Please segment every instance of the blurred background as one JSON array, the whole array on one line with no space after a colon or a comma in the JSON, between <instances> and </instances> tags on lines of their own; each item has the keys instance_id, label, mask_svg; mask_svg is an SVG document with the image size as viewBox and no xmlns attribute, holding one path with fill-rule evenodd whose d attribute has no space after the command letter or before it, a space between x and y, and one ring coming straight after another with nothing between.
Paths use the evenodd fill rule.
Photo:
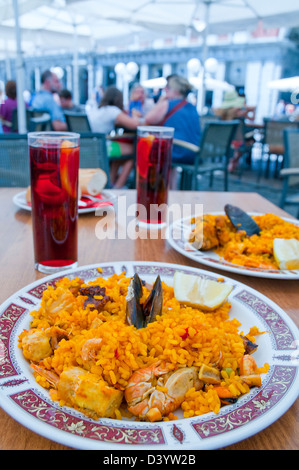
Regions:
<instances>
[{"instance_id":1,"label":"blurred background","mask_svg":"<svg viewBox=\"0 0 299 470\"><path fill-rule=\"evenodd\" d=\"M193 87L187 99L196 106L203 130L208 117L222 119L215 111L227 109L226 101L243 99L242 108L253 112L240 120L242 126L241 147L236 149L238 159L236 166L230 170L230 189L236 191L257 191L283 208L286 200L286 180L281 172L285 168L298 168L297 143L287 155L285 143L285 130L291 127L299 130L299 0L55 0L0 0L0 104L6 100L6 83L16 81L17 110L7 131L22 134L28 133L28 110L42 87L41 78L46 70L53 72L60 82L60 87L69 93L72 111L86 116L100 105L105 90L112 85L122 91L125 110L129 112L130 94L137 82L145 88L147 97L155 103L164 92L167 77L171 74L178 74L188 79ZM42 124L43 116L29 120L35 125ZM57 103L61 106L63 97L56 94ZM200 184L204 190L207 178L202 178ZM85 132L85 128L72 128L68 129ZM90 129L89 122L80 120ZM214 188L219 188L216 177Z\"/></svg>"},{"instance_id":2,"label":"blurred background","mask_svg":"<svg viewBox=\"0 0 299 470\"><path fill-rule=\"evenodd\" d=\"M49 68L55 71L65 88L71 90L74 103L84 105L99 101L103 89L113 84L122 89L126 102L129 88L136 82L143 82L148 88L150 94L159 93L160 82L146 82L175 73L187 76L195 85L194 98L201 113L207 113L210 107L216 108L221 104L225 90L231 85L246 96L247 105L256 107L256 122L262 122L263 118L279 112L293 113L292 93L299 85L299 30L299 6L297 0L191 0L180 1L172 0L114 0L110 1L44 0L0 0L0 91L3 95L6 80L16 79L27 100L40 89L40 78L43 71ZM281 84L280 79L296 77L294 82ZM203 73L206 80L205 93L197 92L203 89Z\"/></svg>"}]
</instances>

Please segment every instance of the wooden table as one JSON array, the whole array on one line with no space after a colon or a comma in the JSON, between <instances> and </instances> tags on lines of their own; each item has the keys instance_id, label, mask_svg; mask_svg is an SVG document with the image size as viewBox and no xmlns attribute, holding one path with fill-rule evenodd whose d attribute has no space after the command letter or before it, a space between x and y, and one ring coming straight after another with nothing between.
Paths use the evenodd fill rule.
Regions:
<instances>
[{"instance_id":1,"label":"wooden table","mask_svg":"<svg viewBox=\"0 0 299 470\"><path fill-rule=\"evenodd\" d=\"M1 279L0 304L21 288L44 276L34 270L31 219L30 212L16 207L11 198L21 190L17 188L0 188L0 195L0 247ZM164 239L138 239L134 241L129 239L107 240L98 240L95 233L96 225L100 219L93 213L79 216L79 266L103 262L137 260L177 263L210 270L190 260L173 250ZM245 440L225 448L229 450L297 450L299 446L299 399L293 405L280 419L263 431ZM181 192L174 191L170 193L170 203L203 203L205 212L223 209L225 202L237 205L248 211L269 212L284 216L286 213L256 193ZM299 325L299 281L283 281L242 276L223 272L222 274L247 284L270 298L286 311L296 324ZM0 410L0 450L56 450L69 449L65 446L58 444L38 435L19 424L2 410ZM127 207L136 200L135 191L119 191L118 195L127 197Z\"/></svg>"}]
</instances>

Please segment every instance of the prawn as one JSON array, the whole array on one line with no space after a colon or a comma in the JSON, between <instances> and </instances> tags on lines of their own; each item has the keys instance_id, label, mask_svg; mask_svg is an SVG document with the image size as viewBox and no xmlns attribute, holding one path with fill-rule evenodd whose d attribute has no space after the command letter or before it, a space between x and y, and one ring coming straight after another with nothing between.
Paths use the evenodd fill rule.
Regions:
<instances>
[{"instance_id":1,"label":"prawn","mask_svg":"<svg viewBox=\"0 0 299 470\"><path fill-rule=\"evenodd\" d=\"M257 365L255 360L251 355L247 354L246 354L241 358L240 365L240 375L248 376L255 375L257 372Z\"/></svg>"},{"instance_id":2,"label":"prawn","mask_svg":"<svg viewBox=\"0 0 299 470\"><path fill-rule=\"evenodd\" d=\"M98 350L99 349L102 342L102 338L94 338L87 340L83 345L81 351L81 356L84 361L89 361L87 360L95 359L97 349Z\"/></svg>"},{"instance_id":3,"label":"prawn","mask_svg":"<svg viewBox=\"0 0 299 470\"><path fill-rule=\"evenodd\" d=\"M125 398L127 402L129 411L134 415L143 420L158 421L177 409L183 401L186 393L190 388L195 387L197 391L203 387L203 382L198 379L198 367L182 368L174 371L169 371L169 367L161 367L159 361L146 368L135 371L131 377L125 390Z\"/></svg>"}]
</instances>

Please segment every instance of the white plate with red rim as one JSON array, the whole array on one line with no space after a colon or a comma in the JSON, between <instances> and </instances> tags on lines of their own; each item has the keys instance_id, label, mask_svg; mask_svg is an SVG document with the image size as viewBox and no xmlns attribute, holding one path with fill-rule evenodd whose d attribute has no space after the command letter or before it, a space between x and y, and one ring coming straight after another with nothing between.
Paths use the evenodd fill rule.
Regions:
<instances>
[{"instance_id":1,"label":"white plate with red rim","mask_svg":"<svg viewBox=\"0 0 299 470\"><path fill-rule=\"evenodd\" d=\"M297 398L299 388L298 357L299 330L282 309L265 296L241 283L228 278L223 279L234 287L229 299L231 303L230 319L237 318L241 324L239 331L247 333L254 324L261 331L269 332L256 337L258 348L254 355L258 366L263 366L266 361L270 364L270 370L262 376L262 387L252 389L235 404L220 408L219 414L210 413L197 417L185 419L177 412L178 420L151 423L127 420L100 419L96 421L69 407L60 407L57 402L51 401L47 391L36 383L29 365L17 345L19 334L30 326L30 311L39 307L43 290L49 285L53 285L61 277L74 277L78 276L87 282L96 279L99 275L97 268L101 267L103 271L102 276L106 277L125 271L131 277L136 271L143 280L152 283L159 274L167 284L172 285L173 276L176 270L217 280L220 275L195 268L179 265L161 263L124 261L115 263L106 263L81 267L43 278L21 289L4 302L0 308L0 406L17 421L34 432L59 443L76 449L115 450L209 450L225 447L256 434L270 425L284 414Z\"/></svg>"},{"instance_id":2,"label":"white plate with red rim","mask_svg":"<svg viewBox=\"0 0 299 470\"><path fill-rule=\"evenodd\" d=\"M210 267L232 273L256 277L267 278L293 280L299 280L299 270L284 270L266 269L250 267L233 264L225 260L212 250L206 251L200 251L193 247L189 240L189 236L195 225L192 221L192 215L189 217L178 219L167 227L166 234L165 236L171 247L188 258L194 261ZM283 220L299 226L299 220L290 218L281 217ZM223 215L225 212L209 212L209 214L219 215ZM252 216L265 215L261 213L248 213Z\"/></svg>"},{"instance_id":3,"label":"white plate with red rim","mask_svg":"<svg viewBox=\"0 0 299 470\"><path fill-rule=\"evenodd\" d=\"M84 195L79 202L78 215L94 212L100 208L108 208L113 205L113 201L116 196L112 192L108 190L103 190L99 196L93 197L91 203L89 207L85 207L84 205L87 201L88 206L88 199L84 200ZM27 203L26 196L26 191L21 191L14 196L13 199L14 204L18 207L25 210L30 211L32 210L31 205ZM82 202L82 206L80 205L80 201Z\"/></svg>"}]
</instances>

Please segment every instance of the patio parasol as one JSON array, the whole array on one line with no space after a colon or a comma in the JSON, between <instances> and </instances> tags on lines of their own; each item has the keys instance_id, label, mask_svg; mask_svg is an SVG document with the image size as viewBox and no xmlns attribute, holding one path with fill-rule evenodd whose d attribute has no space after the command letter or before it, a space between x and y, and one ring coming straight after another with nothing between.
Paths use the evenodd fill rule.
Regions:
<instances>
[{"instance_id":1,"label":"patio parasol","mask_svg":"<svg viewBox=\"0 0 299 470\"><path fill-rule=\"evenodd\" d=\"M96 43L111 45L132 43L137 34L143 37L149 34L154 36L183 35L192 30L203 36L202 64L208 56L207 34L223 34L257 27L259 21L263 21L264 27L290 27L299 25L298 0L273 0L269 1L253 0L145 0L100 0L38 0L0 0L0 37L8 37L14 30L17 41L17 53L19 68L23 67L22 55L25 41L21 43L21 35L34 45L42 42L45 46L45 50L59 50L68 48L74 52L74 60L76 56L72 39L76 38L81 47L92 49ZM19 112L19 129L23 129L25 124L25 113ZM22 91L21 73L18 73L18 95Z\"/></svg>"},{"instance_id":2,"label":"patio parasol","mask_svg":"<svg viewBox=\"0 0 299 470\"><path fill-rule=\"evenodd\" d=\"M283 92L294 92L294 91L299 89L299 76L294 76L296 77L292 77L278 80L272 81L268 83L268 87L274 90L280 91Z\"/></svg>"}]
</instances>

